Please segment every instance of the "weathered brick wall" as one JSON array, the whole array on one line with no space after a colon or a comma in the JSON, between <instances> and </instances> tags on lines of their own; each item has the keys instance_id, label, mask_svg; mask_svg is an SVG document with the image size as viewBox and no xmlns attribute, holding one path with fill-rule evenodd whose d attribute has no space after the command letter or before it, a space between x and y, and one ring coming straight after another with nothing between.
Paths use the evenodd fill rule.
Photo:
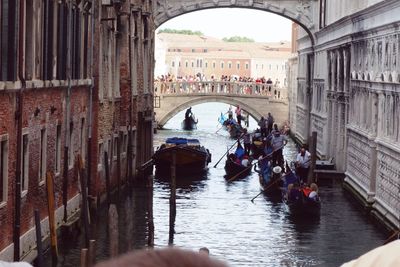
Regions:
<instances>
[{"instance_id":1,"label":"weathered brick wall","mask_svg":"<svg viewBox=\"0 0 400 267\"><path fill-rule=\"evenodd\" d=\"M38 88L34 89L27 89L23 94L24 109L23 114L23 132L28 134L29 144L29 150L28 191L21 196L21 235L34 226L34 219L33 215L34 209L40 209L41 218L48 217L46 183L39 181L40 142L41 129L45 128L47 136L46 155L46 165L47 171L55 172L55 158L57 125L61 124L61 172L54 177L55 187L55 202L56 208L62 206L62 187L64 159L65 133L65 125L64 121L66 101L65 103L66 88ZM16 154L16 123L14 119L16 94L12 92L6 93L0 92L0 135L8 133L9 137L8 178L8 197L7 206L0 208L0 251L12 242L12 237L14 221L14 205ZM88 111L87 109L89 98L87 86L71 88L71 119L74 128L72 138L74 154L80 153L81 135L81 119L85 117L85 134L87 130ZM75 168L70 168L68 174L68 200L78 193L78 181ZM35 116L35 110L41 110Z\"/></svg>"}]
</instances>

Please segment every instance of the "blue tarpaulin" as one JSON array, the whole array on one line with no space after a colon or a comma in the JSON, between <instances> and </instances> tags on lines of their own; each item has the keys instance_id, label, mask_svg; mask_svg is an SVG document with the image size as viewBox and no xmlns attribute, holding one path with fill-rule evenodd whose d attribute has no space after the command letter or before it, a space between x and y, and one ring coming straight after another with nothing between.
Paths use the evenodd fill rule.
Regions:
<instances>
[{"instance_id":1,"label":"blue tarpaulin","mask_svg":"<svg viewBox=\"0 0 400 267\"><path fill-rule=\"evenodd\" d=\"M198 139L191 139L175 137L171 137L173 138L167 138L166 143L169 144L174 144L178 145L181 144L185 144L192 143L190 144L198 143L198 144L200 143Z\"/></svg>"}]
</instances>

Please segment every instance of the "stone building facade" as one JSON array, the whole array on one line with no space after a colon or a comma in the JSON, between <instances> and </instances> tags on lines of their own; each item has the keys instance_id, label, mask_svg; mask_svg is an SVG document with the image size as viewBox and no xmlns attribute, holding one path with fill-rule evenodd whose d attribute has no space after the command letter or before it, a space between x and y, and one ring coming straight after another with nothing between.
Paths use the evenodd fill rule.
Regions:
<instances>
[{"instance_id":1,"label":"stone building facade","mask_svg":"<svg viewBox=\"0 0 400 267\"><path fill-rule=\"evenodd\" d=\"M42 238L47 238L49 234L46 176L51 172L54 183L55 218L57 227L69 220L80 209L81 201L77 162L78 156L82 157L88 182L88 190L93 206L101 200L105 192L104 152L108 151L111 186L112 191L119 185L132 184L140 180L136 168L151 157L152 151L154 31L153 16L154 2L145 0L117 1L77 1L1 0L0 5L0 209L0 260L22 259L30 261L36 256L35 245L34 210L39 209L41 216Z\"/></svg>"},{"instance_id":2,"label":"stone building facade","mask_svg":"<svg viewBox=\"0 0 400 267\"><path fill-rule=\"evenodd\" d=\"M298 69L297 86L291 86L292 94L298 97L292 100L291 104L296 106L295 114L291 121L295 126L295 134L298 140L305 142L312 131L318 131L318 156L334 159L337 169L345 172L347 185L364 201L372 207L375 214L393 226L398 228L400 224L400 174L398 170L400 166L399 113L400 106L399 97L399 88L400 82L398 61L400 56L399 49L399 31L397 26L399 19L400 3L396 1L353 1L350 5L343 3L333 5L327 1L320 1L318 9L319 27L315 34L315 45L311 46L310 40L304 30L300 30L298 36L299 55L297 64L293 64L292 68ZM309 76L313 77L310 81Z\"/></svg>"}]
</instances>

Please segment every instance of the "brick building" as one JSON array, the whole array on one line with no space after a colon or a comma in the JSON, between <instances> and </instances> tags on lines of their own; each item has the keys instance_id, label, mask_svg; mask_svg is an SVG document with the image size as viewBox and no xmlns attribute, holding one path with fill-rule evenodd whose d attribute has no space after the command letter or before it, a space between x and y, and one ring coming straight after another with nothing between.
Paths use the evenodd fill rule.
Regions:
<instances>
[{"instance_id":1,"label":"brick building","mask_svg":"<svg viewBox=\"0 0 400 267\"><path fill-rule=\"evenodd\" d=\"M30 261L35 255L34 209L39 209L41 216L42 238L48 237L49 231L46 173L51 172L55 186L54 193L56 225L60 226L80 209L81 201L77 163L78 154L82 157L85 164L85 175L89 182L88 193L99 202L105 191L104 151L108 151L111 186L115 188L118 183L125 184L129 177L132 183L138 180L135 169L152 155L152 123L153 119L152 70L154 40L152 20L153 1L136 0L126 1L78 1L2 0L0 5L0 210L0 260L22 259ZM68 214L63 214L66 205Z\"/></svg>"}]
</instances>

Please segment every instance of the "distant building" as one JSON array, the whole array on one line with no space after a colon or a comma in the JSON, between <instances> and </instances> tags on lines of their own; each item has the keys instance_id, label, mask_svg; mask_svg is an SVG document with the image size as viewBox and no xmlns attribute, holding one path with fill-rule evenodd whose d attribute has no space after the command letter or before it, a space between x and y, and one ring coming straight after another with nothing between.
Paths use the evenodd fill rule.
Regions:
<instances>
[{"instance_id":1,"label":"distant building","mask_svg":"<svg viewBox=\"0 0 400 267\"><path fill-rule=\"evenodd\" d=\"M166 51L165 55L161 49L156 49L156 70L165 69L165 73L169 73L177 77L186 77L195 76L199 73L209 79L212 77L219 79L222 75L258 78L265 77L266 79L270 78L273 82L278 81L282 87L286 79L286 63L291 54L291 43L286 41L275 43L249 43L225 42L219 39L205 36L162 33L157 34L157 41L156 48L164 47ZM157 71L155 73L156 77L161 74Z\"/></svg>"}]
</instances>

